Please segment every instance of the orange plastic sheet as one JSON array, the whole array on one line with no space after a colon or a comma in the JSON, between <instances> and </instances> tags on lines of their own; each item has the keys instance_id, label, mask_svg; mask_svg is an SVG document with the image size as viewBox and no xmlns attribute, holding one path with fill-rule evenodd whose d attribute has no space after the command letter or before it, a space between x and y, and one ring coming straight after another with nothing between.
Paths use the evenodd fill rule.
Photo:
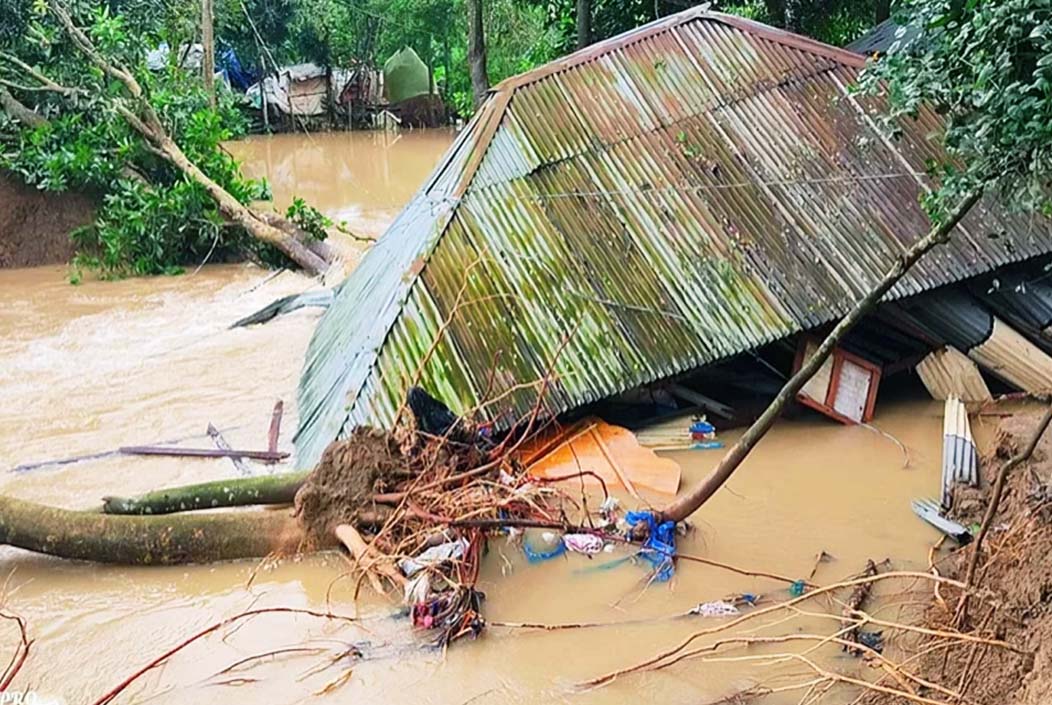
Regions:
<instances>
[{"instance_id":1,"label":"orange plastic sheet","mask_svg":"<svg viewBox=\"0 0 1052 705\"><path fill-rule=\"evenodd\" d=\"M674 495L678 489L681 477L681 468L675 461L658 456L655 452L640 445L634 434L627 429L609 424L597 418L591 417L537 442L523 452L522 460L532 475L541 478L561 478L589 471L600 477L609 489L623 488L636 498L643 491ZM582 479L586 485L599 486L599 480L590 475L584 475Z\"/></svg>"}]
</instances>

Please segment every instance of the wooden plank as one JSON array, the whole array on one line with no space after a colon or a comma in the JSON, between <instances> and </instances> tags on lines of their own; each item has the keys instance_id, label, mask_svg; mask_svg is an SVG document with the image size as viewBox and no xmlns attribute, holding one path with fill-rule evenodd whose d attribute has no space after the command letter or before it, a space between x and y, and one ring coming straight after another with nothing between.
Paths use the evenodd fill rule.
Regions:
<instances>
[{"instance_id":1,"label":"wooden plank","mask_svg":"<svg viewBox=\"0 0 1052 705\"><path fill-rule=\"evenodd\" d=\"M275 404L272 412L272 416L268 432L268 451L273 453L277 451L278 444L283 413L283 400L278 400Z\"/></svg>"},{"instance_id":2,"label":"wooden plank","mask_svg":"<svg viewBox=\"0 0 1052 705\"><path fill-rule=\"evenodd\" d=\"M691 438L690 427L696 414L693 410L654 423L635 430L636 438L640 445L651 450L675 450L688 449L696 442Z\"/></svg>"},{"instance_id":3,"label":"wooden plank","mask_svg":"<svg viewBox=\"0 0 1052 705\"><path fill-rule=\"evenodd\" d=\"M125 446L118 449L121 454L132 455L182 457L207 458L217 458L234 457L247 458L269 463L273 463L289 458L289 453L285 452L256 451L248 450L232 450L189 448L157 446Z\"/></svg>"},{"instance_id":4,"label":"wooden plank","mask_svg":"<svg viewBox=\"0 0 1052 705\"><path fill-rule=\"evenodd\" d=\"M666 387L670 393L682 400L700 407L716 415L728 420L734 419L734 412L733 408L679 384L670 384Z\"/></svg>"}]
</instances>

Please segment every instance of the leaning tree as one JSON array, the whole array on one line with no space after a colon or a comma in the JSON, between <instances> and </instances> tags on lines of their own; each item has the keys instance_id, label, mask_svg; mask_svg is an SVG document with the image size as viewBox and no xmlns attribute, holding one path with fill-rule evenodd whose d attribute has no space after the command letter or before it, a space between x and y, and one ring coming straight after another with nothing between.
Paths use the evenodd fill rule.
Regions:
<instances>
[{"instance_id":1,"label":"leaning tree","mask_svg":"<svg viewBox=\"0 0 1052 705\"><path fill-rule=\"evenodd\" d=\"M222 141L239 133L245 123L228 94L212 107L198 72L185 68L174 50L174 59L150 70L146 53L172 36L177 44L195 2L149 3L93 0L30 2L23 0L1 0L0 15L0 167L45 190L81 189L98 194L101 202L94 223L76 234L84 260L111 274L152 274L218 251L242 250L264 259L288 259L311 273L324 272L333 257L317 229L306 229L279 214L254 209L248 204L266 195L265 185L242 177L237 162L222 149Z\"/></svg>"}]
</instances>

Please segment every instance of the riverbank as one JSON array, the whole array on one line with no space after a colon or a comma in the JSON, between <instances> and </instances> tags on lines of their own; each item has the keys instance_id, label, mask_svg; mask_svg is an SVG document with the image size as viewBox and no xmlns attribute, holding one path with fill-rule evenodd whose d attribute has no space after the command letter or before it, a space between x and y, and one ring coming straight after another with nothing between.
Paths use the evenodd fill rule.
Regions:
<instances>
[{"instance_id":1,"label":"riverbank","mask_svg":"<svg viewBox=\"0 0 1052 705\"><path fill-rule=\"evenodd\" d=\"M980 595L970 601L967 620L962 629L981 639L1003 641L1021 648L1024 654L988 644L939 642L918 638L908 647L915 652L917 664L913 671L925 679L948 686L960 695L959 701L976 705L1046 705L1052 701L1052 489L1052 433L1046 432L1039 442L1030 461L1016 467L1009 477L976 573ZM954 516L967 527L980 523L989 501L995 477L1002 465L1026 445L1044 409L1039 405L1025 405L996 410L1004 416L986 445L982 466L982 490L957 490ZM926 593L929 604L921 624L930 630L953 630L959 594L952 589ZM972 548L940 552L932 568L948 578L964 579ZM900 698L877 694L866 699L866 705L891 705L903 702ZM917 693L943 699L944 695L921 688ZM919 648L926 643L927 654Z\"/></svg>"},{"instance_id":2,"label":"riverbank","mask_svg":"<svg viewBox=\"0 0 1052 705\"><path fill-rule=\"evenodd\" d=\"M26 267L67 262L75 252L70 236L72 230L92 222L94 203L85 195L70 192L64 193L42 192L25 185L9 174L0 173L0 268Z\"/></svg>"}]
</instances>

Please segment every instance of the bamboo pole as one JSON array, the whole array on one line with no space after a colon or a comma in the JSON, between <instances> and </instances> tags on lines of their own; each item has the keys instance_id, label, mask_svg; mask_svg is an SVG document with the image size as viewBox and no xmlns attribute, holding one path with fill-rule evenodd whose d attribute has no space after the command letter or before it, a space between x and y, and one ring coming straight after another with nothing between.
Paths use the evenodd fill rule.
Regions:
<instances>
[{"instance_id":1,"label":"bamboo pole","mask_svg":"<svg viewBox=\"0 0 1052 705\"><path fill-rule=\"evenodd\" d=\"M296 493L308 476L309 472L296 472L226 480L221 480L157 490L134 497L107 496L103 498L102 512L106 514L119 514L160 515L194 510L255 505L292 504Z\"/></svg>"},{"instance_id":2,"label":"bamboo pole","mask_svg":"<svg viewBox=\"0 0 1052 705\"><path fill-rule=\"evenodd\" d=\"M704 504L729 478L773 425L786 406L820 368L842 338L869 312L877 305L884 296L921 257L934 247L948 241L952 230L980 199L981 191L967 195L942 221L895 259L879 283L865 295L833 329L815 352L787 382L764 412L727 452L716 467L687 493L677 498L659 513L659 521L682 521Z\"/></svg>"}]
</instances>

